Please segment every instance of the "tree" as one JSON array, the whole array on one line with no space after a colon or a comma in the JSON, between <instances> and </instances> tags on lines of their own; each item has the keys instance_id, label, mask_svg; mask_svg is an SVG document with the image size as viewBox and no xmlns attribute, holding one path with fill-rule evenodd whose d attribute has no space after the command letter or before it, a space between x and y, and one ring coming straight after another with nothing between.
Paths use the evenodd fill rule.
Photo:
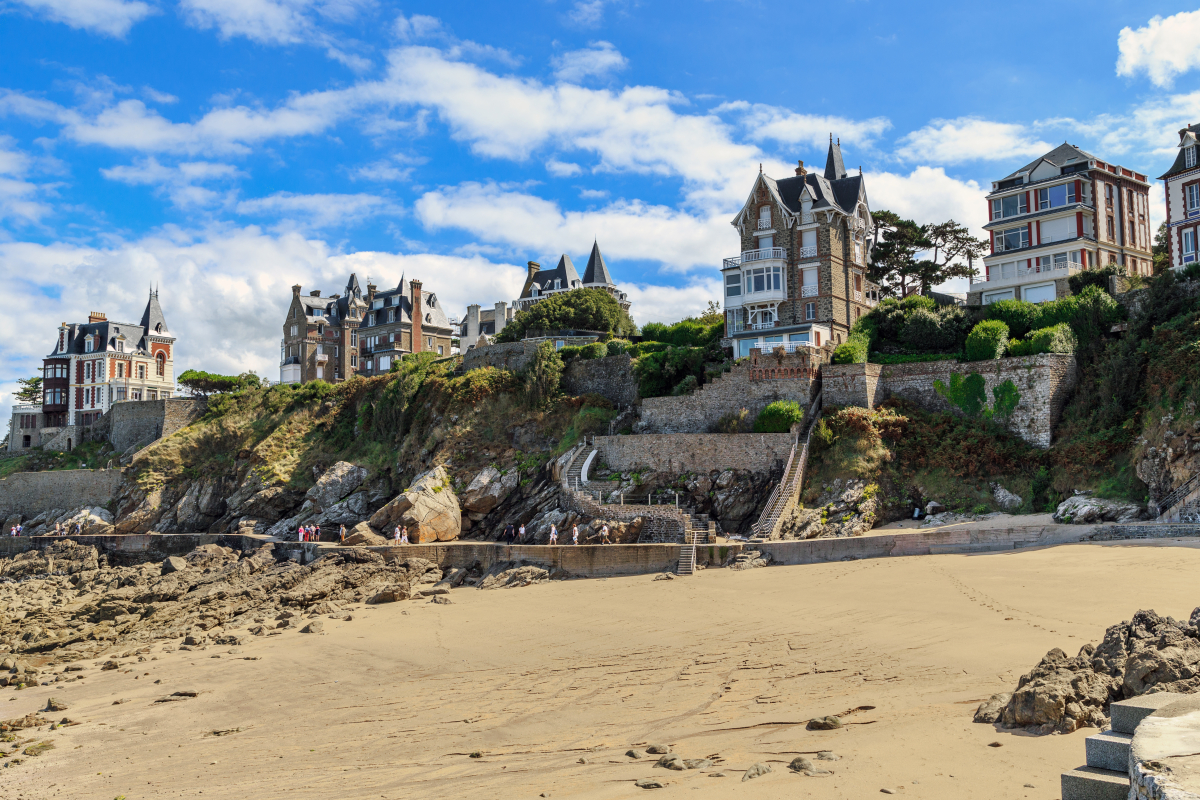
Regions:
<instances>
[{"instance_id":1,"label":"tree","mask_svg":"<svg viewBox=\"0 0 1200 800\"><path fill-rule=\"evenodd\" d=\"M523 374L523 388L527 404L534 409L544 408L559 395L560 389L561 377L565 367L561 358L550 341L541 341Z\"/></svg>"},{"instance_id":2,"label":"tree","mask_svg":"<svg viewBox=\"0 0 1200 800\"><path fill-rule=\"evenodd\" d=\"M246 388L260 387L261 381L258 376L251 372L235 376L222 375L189 369L181 374L178 379L178 383L193 396L207 396L211 394L231 392Z\"/></svg>"},{"instance_id":3,"label":"tree","mask_svg":"<svg viewBox=\"0 0 1200 800\"><path fill-rule=\"evenodd\" d=\"M1169 232L1166 222L1162 222L1157 230L1152 248L1152 262L1153 274L1157 275L1166 270L1169 266Z\"/></svg>"},{"instance_id":4,"label":"tree","mask_svg":"<svg viewBox=\"0 0 1200 800\"><path fill-rule=\"evenodd\" d=\"M918 262L914 271L921 286L921 294L927 295L937 286L952 278L965 277L974 278L980 271L973 266L974 259L982 257L990 247L989 242L973 237L965 226L950 220L943 223L922 226L923 238L932 252L932 258Z\"/></svg>"},{"instance_id":5,"label":"tree","mask_svg":"<svg viewBox=\"0 0 1200 800\"><path fill-rule=\"evenodd\" d=\"M719 322L723 322L724 317L721 311L720 303L709 300L707 306L707 310L697 319L706 325L711 325Z\"/></svg>"},{"instance_id":6,"label":"tree","mask_svg":"<svg viewBox=\"0 0 1200 800\"><path fill-rule=\"evenodd\" d=\"M28 378L18 379L19 388L16 393L16 399L20 402L30 404L38 404L42 403L43 391L43 379L40 375Z\"/></svg>"},{"instance_id":7,"label":"tree","mask_svg":"<svg viewBox=\"0 0 1200 800\"><path fill-rule=\"evenodd\" d=\"M882 295L901 297L906 296L909 284L917 278L917 254L928 247L922 228L912 221L902 219L891 212L883 211L872 214L877 226L877 237L879 229L883 229L882 237L872 249L871 263L868 267L868 279L878 284Z\"/></svg>"},{"instance_id":8,"label":"tree","mask_svg":"<svg viewBox=\"0 0 1200 800\"><path fill-rule=\"evenodd\" d=\"M636 327L628 314L613 297L603 290L583 288L549 295L526 310L516 314L497 337L497 342L513 342L522 340L528 330L546 330L577 329L605 332L621 338L627 338L635 333Z\"/></svg>"}]
</instances>

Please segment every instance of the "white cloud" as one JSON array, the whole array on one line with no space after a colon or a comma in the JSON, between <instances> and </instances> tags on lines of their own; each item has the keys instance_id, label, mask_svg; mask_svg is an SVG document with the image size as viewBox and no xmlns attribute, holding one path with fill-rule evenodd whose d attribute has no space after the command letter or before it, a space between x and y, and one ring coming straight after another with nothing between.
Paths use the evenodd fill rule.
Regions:
<instances>
[{"instance_id":1,"label":"white cloud","mask_svg":"<svg viewBox=\"0 0 1200 800\"><path fill-rule=\"evenodd\" d=\"M846 139L848 143L870 144L892 125L884 116L860 121L830 115L798 114L784 108L763 104L752 104L745 101L735 101L722 104L716 108L715 112L724 114L745 131L752 141L774 140L786 144L805 144L816 147L826 146L830 136Z\"/></svg>"},{"instance_id":2,"label":"white cloud","mask_svg":"<svg viewBox=\"0 0 1200 800\"><path fill-rule=\"evenodd\" d=\"M608 0L576 0L568 14L568 18L574 23L583 27L595 27L602 23L604 8Z\"/></svg>"},{"instance_id":3,"label":"white cloud","mask_svg":"<svg viewBox=\"0 0 1200 800\"><path fill-rule=\"evenodd\" d=\"M376 182L396 183L409 181L416 166L425 163L426 159L413 157L402 154L393 154L388 158L366 164L351 171L351 178L355 180L364 180Z\"/></svg>"},{"instance_id":4,"label":"white cloud","mask_svg":"<svg viewBox=\"0 0 1200 800\"><path fill-rule=\"evenodd\" d=\"M1173 82L1175 77L1200 66L1200 10L1182 12L1166 18L1155 16L1142 28L1123 27L1118 36L1119 55L1115 70L1118 75L1131 77L1142 71L1159 87L1169 87Z\"/></svg>"},{"instance_id":5,"label":"white cloud","mask_svg":"<svg viewBox=\"0 0 1200 800\"><path fill-rule=\"evenodd\" d=\"M181 0L180 6L192 24L201 29L216 28L224 39L240 36L265 44L290 44L302 42L327 43L320 31L319 18L339 23L350 22L357 16L363 3L346 0L334 2L313 2L309 0Z\"/></svg>"},{"instance_id":6,"label":"white cloud","mask_svg":"<svg viewBox=\"0 0 1200 800\"><path fill-rule=\"evenodd\" d=\"M658 261L673 272L718 266L722 255L731 255L738 247L736 233L728 223L733 214L718 212L710 216L695 216L679 210L635 201L618 201L594 210L565 212L557 203L498 184L466 183L425 193L415 204L416 217L430 230L453 228L464 230L485 242L553 256L573 246L583 252L591 241L597 238L606 257Z\"/></svg>"},{"instance_id":7,"label":"white cloud","mask_svg":"<svg viewBox=\"0 0 1200 800\"><path fill-rule=\"evenodd\" d=\"M973 180L964 181L948 176L942 167L919 166L907 175L885 172L865 173L870 205L873 210L888 210L920 224L938 223L952 219L971 228L975 236L983 236L982 226L987 222L987 207L985 201L988 190Z\"/></svg>"},{"instance_id":8,"label":"white cloud","mask_svg":"<svg viewBox=\"0 0 1200 800\"><path fill-rule=\"evenodd\" d=\"M589 44L588 48L567 52L553 58L551 63L555 68L555 76L562 81L577 83L588 77L604 77L610 73L624 69L628 64L628 60L609 41L597 41Z\"/></svg>"},{"instance_id":9,"label":"white cloud","mask_svg":"<svg viewBox=\"0 0 1200 800\"><path fill-rule=\"evenodd\" d=\"M207 162L184 162L173 166L161 164L156 158L150 157L133 163L99 170L105 178L130 185L152 185L167 195L175 206L186 209L211 206L233 198L230 192L222 193L199 184L215 182L228 182L245 175L231 164Z\"/></svg>"},{"instance_id":10,"label":"white cloud","mask_svg":"<svg viewBox=\"0 0 1200 800\"><path fill-rule=\"evenodd\" d=\"M651 322L675 322L689 316L697 316L705 312L710 301L721 302L722 288L719 280L711 279L682 286L668 286L644 284L621 284L620 288L628 294L631 302L631 314L639 326Z\"/></svg>"},{"instance_id":11,"label":"white cloud","mask_svg":"<svg viewBox=\"0 0 1200 800\"><path fill-rule=\"evenodd\" d=\"M145 86L142 90L143 95L150 101L165 104L173 104L177 102L179 98L171 94L159 91L149 86Z\"/></svg>"},{"instance_id":12,"label":"white cloud","mask_svg":"<svg viewBox=\"0 0 1200 800\"><path fill-rule=\"evenodd\" d=\"M546 168L549 173L557 177L569 177L582 174L583 170L578 164L560 161L552 158L546 162Z\"/></svg>"},{"instance_id":13,"label":"white cloud","mask_svg":"<svg viewBox=\"0 0 1200 800\"><path fill-rule=\"evenodd\" d=\"M1200 118L1200 89L1189 93L1162 95L1151 99L1123 113L1103 114L1091 120L1078 120L1067 118L1046 121L1039 124L1059 126L1068 129L1074 135L1083 135L1095 140L1093 151L1107 159L1135 152L1161 160L1147 169L1166 169L1175 157L1178 143L1176 131Z\"/></svg>"},{"instance_id":14,"label":"white cloud","mask_svg":"<svg viewBox=\"0 0 1200 800\"><path fill-rule=\"evenodd\" d=\"M931 161L935 163L954 164L977 160L1001 161L1016 158L1031 158L1039 156L1053 149L1053 145L1033 138L1022 125L996 122L974 117L962 117L953 120L937 119L919 130L909 133L900 139L897 155L908 161Z\"/></svg>"},{"instance_id":15,"label":"white cloud","mask_svg":"<svg viewBox=\"0 0 1200 800\"><path fill-rule=\"evenodd\" d=\"M582 189L579 193L580 199L591 200L605 199L611 194L606 190Z\"/></svg>"},{"instance_id":16,"label":"white cloud","mask_svg":"<svg viewBox=\"0 0 1200 800\"><path fill-rule=\"evenodd\" d=\"M239 214L263 216L280 216L294 222L297 216L303 217L312 224L318 226L345 224L357 221L383 213L398 213L398 209L387 199L369 194L296 194L289 192L278 192L267 197L245 200L238 203L236 209Z\"/></svg>"},{"instance_id":17,"label":"white cloud","mask_svg":"<svg viewBox=\"0 0 1200 800\"><path fill-rule=\"evenodd\" d=\"M64 23L72 27L119 38L123 38L134 24L148 16L159 12L152 6L139 0L17 0L51 20Z\"/></svg>"},{"instance_id":18,"label":"white cloud","mask_svg":"<svg viewBox=\"0 0 1200 800\"><path fill-rule=\"evenodd\" d=\"M51 212L51 207L39 199L39 195L43 193L43 189L36 184L25 179L34 168L34 160L17 148L15 140L5 135L0 135L0 221L7 220L22 224L37 223Z\"/></svg>"}]
</instances>

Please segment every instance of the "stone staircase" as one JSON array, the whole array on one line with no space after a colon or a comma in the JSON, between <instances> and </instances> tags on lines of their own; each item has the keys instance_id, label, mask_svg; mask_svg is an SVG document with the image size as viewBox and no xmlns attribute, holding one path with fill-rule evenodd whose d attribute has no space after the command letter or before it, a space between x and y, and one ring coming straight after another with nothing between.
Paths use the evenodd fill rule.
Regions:
<instances>
[{"instance_id":1,"label":"stone staircase","mask_svg":"<svg viewBox=\"0 0 1200 800\"><path fill-rule=\"evenodd\" d=\"M1200 472L1199 472L1158 502L1158 516L1157 521L1161 523L1195 523L1200 522Z\"/></svg>"},{"instance_id":2,"label":"stone staircase","mask_svg":"<svg viewBox=\"0 0 1200 800\"><path fill-rule=\"evenodd\" d=\"M803 479L808 457L810 438L822 411L823 392L819 392L806 414L804 430L798 435L780 481L772 492L762 513L752 528L751 542L760 542L772 539L785 516L796 506L800 492L803 487Z\"/></svg>"},{"instance_id":3,"label":"stone staircase","mask_svg":"<svg viewBox=\"0 0 1200 800\"><path fill-rule=\"evenodd\" d=\"M1153 712L1179 699L1179 694L1161 692L1112 703L1110 707L1111 730L1086 737L1085 743L1086 764L1061 774L1061 800L1126 800L1130 795L1130 750L1133 737L1139 723Z\"/></svg>"}]
</instances>

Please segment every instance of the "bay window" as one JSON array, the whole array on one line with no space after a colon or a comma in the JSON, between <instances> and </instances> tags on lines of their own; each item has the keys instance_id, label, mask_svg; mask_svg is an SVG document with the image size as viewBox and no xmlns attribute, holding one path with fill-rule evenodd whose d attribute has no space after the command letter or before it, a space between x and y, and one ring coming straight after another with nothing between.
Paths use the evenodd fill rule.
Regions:
<instances>
[{"instance_id":1,"label":"bay window","mask_svg":"<svg viewBox=\"0 0 1200 800\"><path fill-rule=\"evenodd\" d=\"M997 219L1020 215L1028 212L1026 197L1025 193L1022 193L992 200L992 218Z\"/></svg>"},{"instance_id":2,"label":"bay window","mask_svg":"<svg viewBox=\"0 0 1200 800\"><path fill-rule=\"evenodd\" d=\"M781 287L781 267L770 267L768 268L759 268L745 271L745 293L749 294L770 291L779 291Z\"/></svg>"},{"instance_id":3,"label":"bay window","mask_svg":"<svg viewBox=\"0 0 1200 800\"><path fill-rule=\"evenodd\" d=\"M1027 227L1024 226L996 232L996 251L1000 252L1028 247L1029 243L1029 233Z\"/></svg>"},{"instance_id":4,"label":"bay window","mask_svg":"<svg viewBox=\"0 0 1200 800\"><path fill-rule=\"evenodd\" d=\"M1038 210L1044 210L1062 206L1076 202L1074 183L1069 183L1038 190Z\"/></svg>"}]
</instances>

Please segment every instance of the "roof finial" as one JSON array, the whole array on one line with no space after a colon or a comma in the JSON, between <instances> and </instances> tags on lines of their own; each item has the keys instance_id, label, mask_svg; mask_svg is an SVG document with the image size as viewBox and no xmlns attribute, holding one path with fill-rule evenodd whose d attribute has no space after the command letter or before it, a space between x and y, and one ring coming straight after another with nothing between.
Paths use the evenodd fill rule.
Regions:
<instances>
[{"instance_id":1,"label":"roof finial","mask_svg":"<svg viewBox=\"0 0 1200 800\"><path fill-rule=\"evenodd\" d=\"M831 131L829 135L831 146L833 143L833 135Z\"/></svg>"},{"instance_id":2,"label":"roof finial","mask_svg":"<svg viewBox=\"0 0 1200 800\"><path fill-rule=\"evenodd\" d=\"M760 175L761 175L763 171L762 167L762 163L760 162L759 166L760 170Z\"/></svg>"}]
</instances>

